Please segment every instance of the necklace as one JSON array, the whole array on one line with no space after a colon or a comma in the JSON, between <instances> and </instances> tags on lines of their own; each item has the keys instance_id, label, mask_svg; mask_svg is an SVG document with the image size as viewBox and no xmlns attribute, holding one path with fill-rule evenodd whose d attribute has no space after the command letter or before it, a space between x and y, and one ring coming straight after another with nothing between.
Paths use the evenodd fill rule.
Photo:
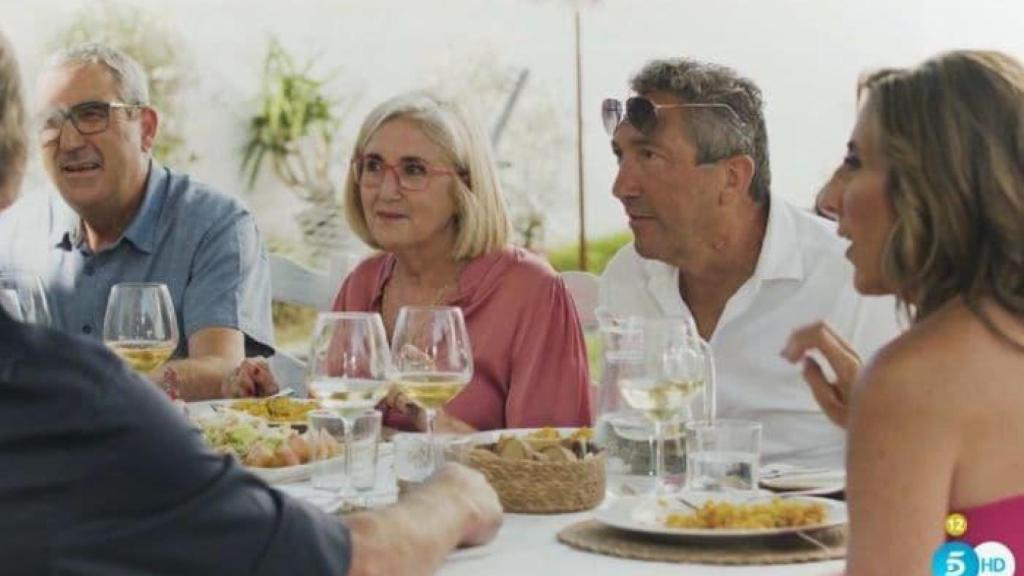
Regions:
<instances>
[{"instance_id":1,"label":"necklace","mask_svg":"<svg viewBox=\"0 0 1024 576\"><path fill-rule=\"evenodd\" d=\"M441 305L446 295L456 286L462 270L463 266L460 262L456 272L455 278L447 282L438 289L432 300L425 304L411 304L404 302L394 302L395 298L391 286L394 274L385 282L382 288L381 301L381 312L384 319L386 331L390 334L399 309L403 306L408 305L416 305L432 307Z\"/></svg>"}]
</instances>

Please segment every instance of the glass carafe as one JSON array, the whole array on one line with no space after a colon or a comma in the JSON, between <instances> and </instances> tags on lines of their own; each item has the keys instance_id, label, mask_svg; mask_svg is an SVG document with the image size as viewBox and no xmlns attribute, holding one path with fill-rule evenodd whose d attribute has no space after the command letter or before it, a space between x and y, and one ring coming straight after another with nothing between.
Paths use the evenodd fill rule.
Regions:
<instances>
[{"instance_id":1,"label":"glass carafe","mask_svg":"<svg viewBox=\"0 0 1024 576\"><path fill-rule=\"evenodd\" d=\"M613 496L656 492L658 488L656 481L654 426L644 413L630 408L623 400L619 385L621 376L644 358L643 337L645 323L660 322L679 322L705 352L704 378L705 384L703 391L691 407L681 410L673 420L662 425L665 488L670 489L684 486L686 471L684 423L693 419L713 420L715 415L715 392L714 363L710 347L700 338L691 319L682 317L669 318L616 317L600 308L596 313L599 320L603 347L597 399L596 442L606 451L607 481L608 490Z\"/></svg>"}]
</instances>

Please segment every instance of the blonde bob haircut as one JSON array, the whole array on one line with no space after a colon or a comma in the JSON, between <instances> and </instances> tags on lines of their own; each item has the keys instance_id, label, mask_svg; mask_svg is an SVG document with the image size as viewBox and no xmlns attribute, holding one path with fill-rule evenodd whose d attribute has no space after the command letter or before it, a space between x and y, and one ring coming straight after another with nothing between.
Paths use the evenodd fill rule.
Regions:
<instances>
[{"instance_id":1,"label":"blonde bob haircut","mask_svg":"<svg viewBox=\"0 0 1024 576\"><path fill-rule=\"evenodd\" d=\"M27 157L27 116L22 95L22 88L18 65L12 47L4 35L0 31L0 208L15 195L21 182Z\"/></svg>"},{"instance_id":2,"label":"blonde bob haircut","mask_svg":"<svg viewBox=\"0 0 1024 576\"><path fill-rule=\"evenodd\" d=\"M453 100L446 99L430 91L415 91L392 97L370 112L360 129L350 160L344 193L346 219L354 232L371 247L380 248L372 237L368 228L357 179L356 159L362 155L369 140L387 122L400 119L415 123L430 140L439 146L455 168L458 177L452 178L450 192L454 198L457 212L454 221L457 233L452 256L457 260L467 260L504 247L509 235L509 220L489 143L474 116L462 105Z\"/></svg>"},{"instance_id":3,"label":"blonde bob haircut","mask_svg":"<svg viewBox=\"0 0 1024 576\"><path fill-rule=\"evenodd\" d=\"M866 120L875 127L876 145L889 165L888 195L897 216L882 255L883 277L916 321L927 316L956 296L992 331L1017 347L1024 346L1011 340L983 311L982 300L989 300L1020 318L1024 318L1024 67L1009 55L984 51L959 51L942 54L910 70L888 70L868 76L863 85Z\"/></svg>"}]
</instances>

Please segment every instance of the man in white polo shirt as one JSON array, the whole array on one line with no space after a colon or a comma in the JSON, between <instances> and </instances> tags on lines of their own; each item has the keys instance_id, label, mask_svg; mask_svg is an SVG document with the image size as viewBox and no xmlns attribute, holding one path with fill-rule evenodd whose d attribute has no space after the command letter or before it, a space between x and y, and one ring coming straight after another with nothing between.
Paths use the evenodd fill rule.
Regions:
<instances>
[{"instance_id":1,"label":"man in white polo shirt","mask_svg":"<svg viewBox=\"0 0 1024 576\"><path fill-rule=\"evenodd\" d=\"M852 289L852 266L842 257L846 246L826 220L794 207L770 193L770 171L760 89L726 67L684 59L652 61L630 83L636 96L625 101L606 100L603 107L605 125L612 133L612 148L620 166L612 191L625 208L635 240L617 253L601 277L600 305L613 316L692 316L702 336L710 342L716 357L718 417L758 420L764 425L763 461L834 467L843 467L844 433L824 416L797 368L778 355L794 329L823 318L865 358L899 332L895 303L889 298L864 299Z\"/></svg>"}]
</instances>

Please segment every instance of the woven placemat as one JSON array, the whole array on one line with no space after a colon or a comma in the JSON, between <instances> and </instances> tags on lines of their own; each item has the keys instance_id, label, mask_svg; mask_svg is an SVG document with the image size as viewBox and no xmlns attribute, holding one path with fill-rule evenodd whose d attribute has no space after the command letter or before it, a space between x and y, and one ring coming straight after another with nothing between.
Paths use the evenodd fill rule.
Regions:
<instances>
[{"instance_id":1,"label":"woven placemat","mask_svg":"<svg viewBox=\"0 0 1024 576\"><path fill-rule=\"evenodd\" d=\"M795 535L784 535L760 538L724 539L683 539L626 531L608 526L596 520L587 520L572 525L559 532L558 540L572 547L591 552L618 557L652 561L725 565L784 564L840 559L846 556L846 529L842 528L815 531L809 534L827 548L828 552Z\"/></svg>"}]
</instances>

